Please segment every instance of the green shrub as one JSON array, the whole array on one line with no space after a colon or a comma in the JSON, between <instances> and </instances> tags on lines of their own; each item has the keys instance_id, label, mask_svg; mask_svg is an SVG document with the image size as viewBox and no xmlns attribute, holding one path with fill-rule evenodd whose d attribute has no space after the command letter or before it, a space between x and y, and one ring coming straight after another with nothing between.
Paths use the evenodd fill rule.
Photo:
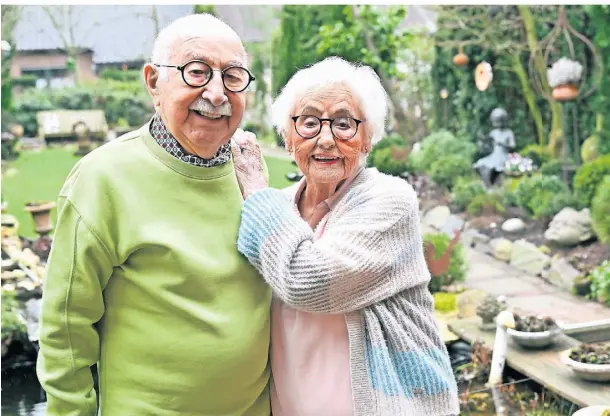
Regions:
<instances>
[{"instance_id":1,"label":"green shrub","mask_svg":"<svg viewBox=\"0 0 610 416\"><path fill-rule=\"evenodd\" d=\"M106 120L110 126L116 125L121 118L125 119L129 125L134 127L143 125L152 115L154 111L150 99L142 81L134 82L120 82L112 80L97 80L96 82L57 90L50 90L29 89L24 91L14 103L14 112L18 122L24 126L24 132L26 136L37 136L38 127L35 114L39 111L58 109L79 110L104 109Z\"/></svg>"},{"instance_id":2,"label":"green shrub","mask_svg":"<svg viewBox=\"0 0 610 416\"><path fill-rule=\"evenodd\" d=\"M442 313L446 313L451 312L457 310L457 294L455 293L437 292L433 294L434 300L435 310L436 310Z\"/></svg>"},{"instance_id":3,"label":"green shrub","mask_svg":"<svg viewBox=\"0 0 610 416\"><path fill-rule=\"evenodd\" d=\"M449 154L451 155L442 156L434 162L432 164L430 168L429 173L433 181L439 185L446 187L451 190L453 186L458 178L468 176L473 173L471 160L467 156L460 154Z\"/></svg>"},{"instance_id":4,"label":"green shrub","mask_svg":"<svg viewBox=\"0 0 610 416\"><path fill-rule=\"evenodd\" d=\"M540 167L547 162L552 159L552 152L546 147L534 144L530 144L523 148L519 153L522 157L526 157L531 159L536 166Z\"/></svg>"},{"instance_id":5,"label":"green shrub","mask_svg":"<svg viewBox=\"0 0 610 416\"><path fill-rule=\"evenodd\" d=\"M467 207L468 213L475 215L479 215L484 212L494 213L501 214L505 212L505 209L501 201L502 197L500 193L487 193L478 195L471 201Z\"/></svg>"},{"instance_id":6,"label":"green shrub","mask_svg":"<svg viewBox=\"0 0 610 416\"><path fill-rule=\"evenodd\" d=\"M517 205L526 211L536 219L542 217L549 217L554 215L566 206L570 206L578 209L581 205L577 197L571 195L567 186L556 176L534 175L520 180L515 190L515 194Z\"/></svg>"},{"instance_id":7,"label":"green shrub","mask_svg":"<svg viewBox=\"0 0 610 416\"><path fill-rule=\"evenodd\" d=\"M143 79L143 74L141 70L129 70L125 71L115 68L108 68L103 70L100 74L100 78L108 80L113 80L123 82L130 82L139 81Z\"/></svg>"},{"instance_id":8,"label":"green shrub","mask_svg":"<svg viewBox=\"0 0 610 416\"><path fill-rule=\"evenodd\" d=\"M451 155L461 155L470 161L476 151L476 146L466 139L460 138L456 138L452 133L443 130L429 135L422 140L420 151L409 153L408 163L412 171L423 173L429 173L433 163L440 159L441 157Z\"/></svg>"},{"instance_id":9,"label":"green shrub","mask_svg":"<svg viewBox=\"0 0 610 416\"><path fill-rule=\"evenodd\" d=\"M440 276L433 276L430 282L429 287L430 291L434 293L440 291L441 287L456 282L465 280L468 269L464 253L464 249L462 244L458 242L454 247L451 257L448 271ZM435 259L441 256L447 248L450 242L450 237L443 233L428 233L423 236L424 241L431 243L435 248Z\"/></svg>"},{"instance_id":10,"label":"green shrub","mask_svg":"<svg viewBox=\"0 0 610 416\"><path fill-rule=\"evenodd\" d=\"M453 202L460 210L464 210L476 196L484 194L487 192L483 182L479 179L458 178L453 189Z\"/></svg>"},{"instance_id":11,"label":"green shrub","mask_svg":"<svg viewBox=\"0 0 610 416\"><path fill-rule=\"evenodd\" d=\"M563 174L562 168L563 164L561 160L557 159L551 159L543 164L540 168L540 173L544 175L550 176L554 175L559 177Z\"/></svg>"},{"instance_id":12,"label":"green shrub","mask_svg":"<svg viewBox=\"0 0 610 416\"><path fill-rule=\"evenodd\" d=\"M592 222L593 227L600 241L607 244L610 243L610 175L606 175L603 181L598 188L595 197L593 198L591 210Z\"/></svg>"},{"instance_id":13,"label":"green shrub","mask_svg":"<svg viewBox=\"0 0 610 416\"><path fill-rule=\"evenodd\" d=\"M397 135L391 135L380 141L373 149L368 158L368 164L375 167L381 172L392 175L399 175L404 172L409 170L407 163L407 151L408 147L405 139Z\"/></svg>"},{"instance_id":14,"label":"green shrub","mask_svg":"<svg viewBox=\"0 0 610 416\"><path fill-rule=\"evenodd\" d=\"M13 340L21 338L27 338L27 331L23 320L18 315L18 311L17 304L14 298L14 295L8 292L2 291L1 298L1 338L3 343L11 334Z\"/></svg>"},{"instance_id":15,"label":"green shrub","mask_svg":"<svg viewBox=\"0 0 610 416\"><path fill-rule=\"evenodd\" d=\"M591 202L596 192L597 188L605 176L610 174L610 154L608 154L598 158L589 163L583 164L577 171L574 177L573 186L575 194L581 199L585 206L591 206Z\"/></svg>"},{"instance_id":16,"label":"green shrub","mask_svg":"<svg viewBox=\"0 0 610 416\"><path fill-rule=\"evenodd\" d=\"M599 266L589 275L591 282L591 297L605 303L610 306L610 260L606 260Z\"/></svg>"}]
</instances>

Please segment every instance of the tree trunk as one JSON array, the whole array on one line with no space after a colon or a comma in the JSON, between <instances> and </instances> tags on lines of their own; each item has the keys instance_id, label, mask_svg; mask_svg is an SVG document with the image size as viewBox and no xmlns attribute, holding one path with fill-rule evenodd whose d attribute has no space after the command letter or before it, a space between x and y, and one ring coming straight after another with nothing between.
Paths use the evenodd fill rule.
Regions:
<instances>
[{"instance_id":1,"label":"tree trunk","mask_svg":"<svg viewBox=\"0 0 610 416\"><path fill-rule=\"evenodd\" d=\"M548 84L542 53L538 49L538 42L536 32L535 21L528 5L517 5L523 20L530 52L535 54L535 66L539 74L542 86L547 95L551 95L551 90ZM562 116L560 104L550 99L547 99L551 112L552 117L551 122L551 130L549 136L548 146L555 156L559 155L560 148L564 143L564 133L562 130Z\"/></svg>"},{"instance_id":2,"label":"tree trunk","mask_svg":"<svg viewBox=\"0 0 610 416\"><path fill-rule=\"evenodd\" d=\"M517 75L521 83L521 87L532 117L533 117L537 131L539 145L544 146L545 144L545 135L541 113L536 103L536 97L529 83L526 71L517 52L512 55L512 66L514 71Z\"/></svg>"},{"instance_id":3,"label":"tree trunk","mask_svg":"<svg viewBox=\"0 0 610 416\"><path fill-rule=\"evenodd\" d=\"M408 117L406 113L403 109L399 97L396 93L396 89L392 86L389 78L385 75L380 67L378 73L382 85L388 95L394 111L394 116L396 120L397 124L396 130L400 136L404 138L409 144L409 149L412 147L415 137L414 133L410 127ZM371 52L376 53L377 49L372 39L365 21L362 20L359 11L358 6L352 6L353 15L356 20L360 20L364 29L363 34L368 48Z\"/></svg>"}]
</instances>

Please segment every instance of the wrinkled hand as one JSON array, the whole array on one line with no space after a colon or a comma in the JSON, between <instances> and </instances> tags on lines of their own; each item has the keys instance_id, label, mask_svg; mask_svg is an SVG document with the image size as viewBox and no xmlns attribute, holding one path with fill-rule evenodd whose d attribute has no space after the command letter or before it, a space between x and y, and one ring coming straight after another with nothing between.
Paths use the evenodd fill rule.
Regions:
<instances>
[{"instance_id":1,"label":"wrinkled hand","mask_svg":"<svg viewBox=\"0 0 610 416\"><path fill-rule=\"evenodd\" d=\"M263 168L263 158L261 150L254 133L248 132L238 129L231 140L231 147L234 163L235 171L242 195L245 199L257 191L268 187Z\"/></svg>"}]
</instances>

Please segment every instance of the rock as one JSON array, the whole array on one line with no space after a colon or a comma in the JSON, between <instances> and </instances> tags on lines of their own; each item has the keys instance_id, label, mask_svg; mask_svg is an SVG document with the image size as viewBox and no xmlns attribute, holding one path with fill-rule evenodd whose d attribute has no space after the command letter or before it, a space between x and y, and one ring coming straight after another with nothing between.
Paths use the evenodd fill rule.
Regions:
<instances>
[{"instance_id":1,"label":"rock","mask_svg":"<svg viewBox=\"0 0 610 416\"><path fill-rule=\"evenodd\" d=\"M432 227L440 231L450 215L450 209L446 206L442 206L437 206L426 213L422 222L424 225Z\"/></svg>"},{"instance_id":2,"label":"rock","mask_svg":"<svg viewBox=\"0 0 610 416\"><path fill-rule=\"evenodd\" d=\"M444 224L440 230L451 238L453 238L456 231L461 230L464 225L464 220L460 217L456 215L450 215L446 220Z\"/></svg>"},{"instance_id":3,"label":"rock","mask_svg":"<svg viewBox=\"0 0 610 416\"><path fill-rule=\"evenodd\" d=\"M24 317L26 322L26 326L29 340L33 342L39 340L39 325L42 299L38 298L28 300L25 304Z\"/></svg>"},{"instance_id":4,"label":"rock","mask_svg":"<svg viewBox=\"0 0 610 416\"><path fill-rule=\"evenodd\" d=\"M477 316L476 311L477 307L482 300L488 294L481 290L475 289L473 290L468 290L462 293L457 296L458 318L460 319L473 317Z\"/></svg>"},{"instance_id":5,"label":"rock","mask_svg":"<svg viewBox=\"0 0 610 416\"><path fill-rule=\"evenodd\" d=\"M574 246L582 242L587 241L594 237L594 233L592 228L591 215L588 208L581 211L577 211L569 207L563 209L554 217L544 235L546 240L553 243L564 246Z\"/></svg>"},{"instance_id":6,"label":"rock","mask_svg":"<svg viewBox=\"0 0 610 416\"><path fill-rule=\"evenodd\" d=\"M510 265L533 275L540 275L544 269L548 267L550 263L550 257L541 252L536 245L533 244L522 239L513 243L511 256Z\"/></svg>"},{"instance_id":7,"label":"rock","mask_svg":"<svg viewBox=\"0 0 610 416\"><path fill-rule=\"evenodd\" d=\"M493 254L496 259L503 261L509 262L511 258L512 248L512 241L502 238L497 238L493 239L489 243L493 250Z\"/></svg>"},{"instance_id":8,"label":"rock","mask_svg":"<svg viewBox=\"0 0 610 416\"><path fill-rule=\"evenodd\" d=\"M475 229L469 229L463 232L460 239L465 246L473 247L480 244L486 244L490 241L490 237L479 232Z\"/></svg>"},{"instance_id":9,"label":"rock","mask_svg":"<svg viewBox=\"0 0 610 416\"><path fill-rule=\"evenodd\" d=\"M516 233L521 231L525 229L526 226L524 222L519 218L512 218L507 220L503 223L501 227L503 231L510 233Z\"/></svg>"},{"instance_id":10,"label":"rock","mask_svg":"<svg viewBox=\"0 0 610 416\"><path fill-rule=\"evenodd\" d=\"M553 285L570 291L574 285L574 281L581 273L572 266L568 261L568 260L562 257L554 257L551 261L550 268L546 274L545 278Z\"/></svg>"}]
</instances>

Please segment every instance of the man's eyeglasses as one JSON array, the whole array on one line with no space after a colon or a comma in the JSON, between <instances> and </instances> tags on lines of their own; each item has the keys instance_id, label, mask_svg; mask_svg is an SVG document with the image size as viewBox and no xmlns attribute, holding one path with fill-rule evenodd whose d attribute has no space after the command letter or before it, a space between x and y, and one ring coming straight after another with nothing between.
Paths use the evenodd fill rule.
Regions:
<instances>
[{"instance_id":1,"label":"man's eyeglasses","mask_svg":"<svg viewBox=\"0 0 610 416\"><path fill-rule=\"evenodd\" d=\"M334 137L341 140L350 140L356 135L359 124L363 121L346 116L334 118L321 118L310 115L300 115L291 117L295 124L295 129L298 135L305 139L311 139L317 136L321 131L323 122L328 121L330 124L331 131Z\"/></svg>"},{"instance_id":2,"label":"man's eyeglasses","mask_svg":"<svg viewBox=\"0 0 610 416\"><path fill-rule=\"evenodd\" d=\"M230 66L222 70L214 70L205 62L198 60L192 60L181 66L169 65L165 65L153 64L158 67L162 67L175 68L181 72L184 82L189 86L195 88L199 88L208 84L212 78L214 72L220 72L224 86L228 90L232 92L243 92L255 78L247 69L239 66Z\"/></svg>"}]
</instances>

